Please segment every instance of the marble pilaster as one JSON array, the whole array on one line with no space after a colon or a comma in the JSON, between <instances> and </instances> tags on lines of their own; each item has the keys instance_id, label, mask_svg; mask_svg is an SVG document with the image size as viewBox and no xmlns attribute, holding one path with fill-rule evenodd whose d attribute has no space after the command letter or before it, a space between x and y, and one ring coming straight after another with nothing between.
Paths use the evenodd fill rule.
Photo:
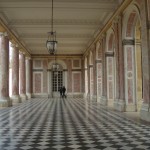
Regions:
<instances>
[{"instance_id":1,"label":"marble pilaster","mask_svg":"<svg viewBox=\"0 0 150 150\"><path fill-rule=\"evenodd\" d=\"M115 110L121 111L125 111L125 90L124 86L125 88L124 75L124 56L122 44L122 20L121 16L119 16L115 19L114 23L114 27L116 42L115 46L116 50L116 96L114 102L114 106Z\"/></svg>"},{"instance_id":2,"label":"marble pilaster","mask_svg":"<svg viewBox=\"0 0 150 150\"><path fill-rule=\"evenodd\" d=\"M107 35L103 35L102 42L102 96L100 102L102 105L107 105L108 101L107 100L107 72L106 65L107 67L106 63L105 50L106 36Z\"/></svg>"}]
</instances>

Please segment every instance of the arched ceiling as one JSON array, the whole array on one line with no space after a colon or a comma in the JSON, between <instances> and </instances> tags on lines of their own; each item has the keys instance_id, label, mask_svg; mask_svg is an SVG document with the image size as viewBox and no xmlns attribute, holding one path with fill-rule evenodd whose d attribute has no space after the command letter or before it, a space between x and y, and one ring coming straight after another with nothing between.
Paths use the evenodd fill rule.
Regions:
<instances>
[{"instance_id":1,"label":"arched ceiling","mask_svg":"<svg viewBox=\"0 0 150 150\"><path fill-rule=\"evenodd\" d=\"M57 54L83 54L89 44L92 40L105 24L117 8L121 2L121 0L54 0L54 29L57 33L58 49ZM51 0L0 0L0 16L7 25L11 30L20 40L23 44L29 51L32 54L48 54L46 47L46 43L48 35L47 34L51 29Z\"/></svg>"}]
</instances>

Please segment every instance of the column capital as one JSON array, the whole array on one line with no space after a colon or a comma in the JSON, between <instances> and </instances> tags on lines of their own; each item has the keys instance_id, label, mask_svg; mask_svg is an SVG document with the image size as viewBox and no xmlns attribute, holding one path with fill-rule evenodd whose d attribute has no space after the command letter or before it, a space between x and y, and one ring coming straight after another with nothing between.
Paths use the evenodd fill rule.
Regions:
<instances>
[{"instance_id":1,"label":"column capital","mask_svg":"<svg viewBox=\"0 0 150 150\"><path fill-rule=\"evenodd\" d=\"M101 38L102 39L106 37L106 33L102 33Z\"/></svg>"},{"instance_id":2,"label":"column capital","mask_svg":"<svg viewBox=\"0 0 150 150\"><path fill-rule=\"evenodd\" d=\"M14 40L12 38L10 41L11 44L9 45L12 47L19 47L18 43Z\"/></svg>"},{"instance_id":3,"label":"column capital","mask_svg":"<svg viewBox=\"0 0 150 150\"><path fill-rule=\"evenodd\" d=\"M27 60L31 60L31 57L26 56L25 60L26 59Z\"/></svg>"},{"instance_id":4,"label":"column capital","mask_svg":"<svg viewBox=\"0 0 150 150\"><path fill-rule=\"evenodd\" d=\"M24 53L21 48L19 51L19 54L21 54L25 55L25 51Z\"/></svg>"},{"instance_id":5,"label":"column capital","mask_svg":"<svg viewBox=\"0 0 150 150\"><path fill-rule=\"evenodd\" d=\"M16 47L18 48L19 47L18 44L10 42L12 43L9 45L13 48L17 48Z\"/></svg>"},{"instance_id":6,"label":"column capital","mask_svg":"<svg viewBox=\"0 0 150 150\"><path fill-rule=\"evenodd\" d=\"M112 24L118 23L121 18L121 17L122 16L118 15L113 19Z\"/></svg>"},{"instance_id":7,"label":"column capital","mask_svg":"<svg viewBox=\"0 0 150 150\"><path fill-rule=\"evenodd\" d=\"M0 36L8 36L8 33L6 32L0 32Z\"/></svg>"}]
</instances>

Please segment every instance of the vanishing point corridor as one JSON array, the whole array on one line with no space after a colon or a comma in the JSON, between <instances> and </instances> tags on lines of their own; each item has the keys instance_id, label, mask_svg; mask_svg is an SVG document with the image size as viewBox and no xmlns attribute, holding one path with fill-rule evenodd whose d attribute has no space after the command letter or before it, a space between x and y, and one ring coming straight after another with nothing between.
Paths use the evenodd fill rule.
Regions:
<instances>
[{"instance_id":1,"label":"vanishing point corridor","mask_svg":"<svg viewBox=\"0 0 150 150\"><path fill-rule=\"evenodd\" d=\"M58 99L60 98L48 99L42 99L38 98L29 100L19 105L8 108L0 109L0 150L150 150L150 126L148 125L136 122L124 117L122 113L119 113L101 106L97 103L78 98Z\"/></svg>"}]
</instances>

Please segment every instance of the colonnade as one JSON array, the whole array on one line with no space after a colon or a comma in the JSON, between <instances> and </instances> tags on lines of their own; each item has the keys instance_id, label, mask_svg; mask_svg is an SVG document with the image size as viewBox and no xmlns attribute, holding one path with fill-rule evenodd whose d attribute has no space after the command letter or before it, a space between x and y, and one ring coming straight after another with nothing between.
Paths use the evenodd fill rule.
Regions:
<instances>
[{"instance_id":1,"label":"colonnade","mask_svg":"<svg viewBox=\"0 0 150 150\"><path fill-rule=\"evenodd\" d=\"M17 43L9 40L9 38L6 32L1 32L0 35L0 79L0 107L7 107L11 106L16 103L20 103L30 98L31 98L32 88L31 90L32 85L31 87L32 81L31 83L32 78L31 65L32 65L31 58L26 57L25 53L19 49L19 47ZM9 91L9 58L10 46L12 50L12 58L11 62L12 72L12 94L10 98ZM20 92L19 90L20 88Z\"/></svg>"},{"instance_id":2,"label":"colonnade","mask_svg":"<svg viewBox=\"0 0 150 150\"><path fill-rule=\"evenodd\" d=\"M85 96L92 100L95 100L103 105L112 107L116 110L121 111L133 111L131 112L139 111L142 119L150 122L150 96L149 92L150 86L149 82L150 74L149 69L150 57L149 53L150 49L149 42L149 22L150 18L149 11L150 1L140 1L134 0L126 9L122 9L117 15L114 15L102 30L100 34L86 51L84 55L85 65L84 64L85 76L85 85L88 85L88 88L85 88Z\"/></svg>"}]
</instances>

